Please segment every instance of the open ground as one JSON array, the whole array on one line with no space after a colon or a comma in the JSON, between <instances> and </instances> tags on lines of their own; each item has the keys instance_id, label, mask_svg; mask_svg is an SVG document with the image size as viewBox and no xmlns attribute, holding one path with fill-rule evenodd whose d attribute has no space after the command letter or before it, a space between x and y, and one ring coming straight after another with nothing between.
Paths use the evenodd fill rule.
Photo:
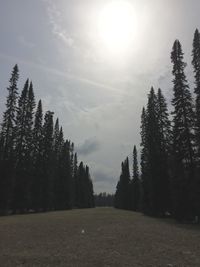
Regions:
<instances>
[{"instance_id":1,"label":"open ground","mask_svg":"<svg viewBox=\"0 0 200 267\"><path fill-rule=\"evenodd\" d=\"M0 217L0 267L19 266L63 266L80 267L84 266L93 267L118 267L133 266L137 267L141 266L182 267L200 267L200 229L198 225L181 225L171 220L164 220L147 217L141 214L128 211L118 210L111 208L97 208L93 209L63 211L35 214Z\"/></svg>"}]
</instances>

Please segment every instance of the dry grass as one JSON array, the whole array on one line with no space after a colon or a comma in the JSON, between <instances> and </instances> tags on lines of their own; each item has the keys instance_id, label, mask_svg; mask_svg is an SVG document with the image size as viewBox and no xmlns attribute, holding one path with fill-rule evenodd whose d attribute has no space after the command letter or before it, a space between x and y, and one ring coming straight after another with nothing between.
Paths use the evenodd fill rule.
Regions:
<instances>
[{"instance_id":1,"label":"dry grass","mask_svg":"<svg viewBox=\"0 0 200 267\"><path fill-rule=\"evenodd\" d=\"M106 267L111 266L115 267L136 266L136 267L143 266L194 267L200 266L200 231L199 226L187 226L179 225L171 221L160 220L143 216L133 212L117 210L110 208L95 208L97 209L77 210L45 213L41 214L21 215L5 217L0 218L0 267L19 266L77 266ZM84 228L85 233L81 233Z\"/></svg>"}]
</instances>

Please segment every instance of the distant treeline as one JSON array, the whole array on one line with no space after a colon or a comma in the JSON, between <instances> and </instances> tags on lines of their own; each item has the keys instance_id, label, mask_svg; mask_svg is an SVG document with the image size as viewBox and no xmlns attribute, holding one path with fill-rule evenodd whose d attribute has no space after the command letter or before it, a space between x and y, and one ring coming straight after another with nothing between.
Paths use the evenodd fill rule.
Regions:
<instances>
[{"instance_id":1,"label":"distant treeline","mask_svg":"<svg viewBox=\"0 0 200 267\"><path fill-rule=\"evenodd\" d=\"M139 175L137 157L137 150L134 146L133 167L133 173L132 180L130 177L128 157L122 164L122 170L115 196L115 207L125 209L140 211L153 216L163 216L169 214L180 221L188 221L200 219L200 32L196 30L194 36L192 54L192 62L195 82L194 87L194 100L191 93L185 72L186 63L184 61L181 43L177 40L174 42L171 54L173 81L173 98L171 102L173 107L173 111L169 117L169 114L166 100L160 88L156 93L152 87L148 96L147 106L143 108L141 119L141 175Z\"/></svg>"},{"instance_id":2,"label":"distant treeline","mask_svg":"<svg viewBox=\"0 0 200 267\"><path fill-rule=\"evenodd\" d=\"M70 140L65 140L62 128L59 124L59 120L53 121L53 112L47 111L43 117L42 103L40 99L36 106L32 82L26 81L20 94L18 87L19 72L17 64L13 69L7 90L8 94L6 104L6 109L3 115L3 119L0 130L0 214L15 213L19 213L44 211L66 209L70 209L74 207L83 208L87 208L94 207L93 186L90 176L88 166L84 166L82 161L78 166L77 155L74 151L74 145Z\"/></svg>"},{"instance_id":3,"label":"distant treeline","mask_svg":"<svg viewBox=\"0 0 200 267\"><path fill-rule=\"evenodd\" d=\"M103 207L104 206L106 207L107 205L107 207L115 205L114 204L114 195L112 194L108 194L104 192L105 193L95 194L94 196L95 202L95 206Z\"/></svg>"}]
</instances>

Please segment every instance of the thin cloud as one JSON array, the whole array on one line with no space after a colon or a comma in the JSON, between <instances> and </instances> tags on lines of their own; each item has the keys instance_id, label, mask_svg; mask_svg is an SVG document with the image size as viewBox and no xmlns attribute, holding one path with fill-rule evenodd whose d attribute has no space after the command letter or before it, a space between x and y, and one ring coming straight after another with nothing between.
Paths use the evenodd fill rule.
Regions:
<instances>
[{"instance_id":1,"label":"thin cloud","mask_svg":"<svg viewBox=\"0 0 200 267\"><path fill-rule=\"evenodd\" d=\"M46 66L38 63L34 63L34 62L21 59L19 59L19 58L3 54L0 53L0 58L2 58L6 59L15 63L28 65L28 66L39 69L43 71L48 72L54 75L63 77L67 79L75 80L86 84L92 85L95 87L101 88L105 90L110 90L120 94L121 95L125 95L125 92L117 88L100 83L93 80L89 79L79 76L77 76L71 73L62 71L52 68Z\"/></svg>"},{"instance_id":2,"label":"thin cloud","mask_svg":"<svg viewBox=\"0 0 200 267\"><path fill-rule=\"evenodd\" d=\"M60 21L61 14L59 10L57 8L55 4L50 0L44 0L44 2L46 2L48 6L47 7L47 11L49 19L50 24L52 27L52 33L65 43L67 46L72 47L74 43L74 39L62 28Z\"/></svg>"},{"instance_id":3,"label":"thin cloud","mask_svg":"<svg viewBox=\"0 0 200 267\"><path fill-rule=\"evenodd\" d=\"M100 149L100 145L99 141L95 138L90 138L92 139L86 139L83 144L79 145L76 150L77 150L78 154L81 155L88 155Z\"/></svg>"}]
</instances>

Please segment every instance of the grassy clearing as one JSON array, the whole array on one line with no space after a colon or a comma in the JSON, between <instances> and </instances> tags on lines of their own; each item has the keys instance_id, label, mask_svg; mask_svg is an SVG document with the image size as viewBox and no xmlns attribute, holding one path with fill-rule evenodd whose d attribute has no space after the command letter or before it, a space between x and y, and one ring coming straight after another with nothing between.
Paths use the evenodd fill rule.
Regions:
<instances>
[{"instance_id":1,"label":"grassy clearing","mask_svg":"<svg viewBox=\"0 0 200 267\"><path fill-rule=\"evenodd\" d=\"M199 226L179 225L173 222L146 217L141 214L109 208L98 208L94 209L78 210L54 212L39 214L8 216L10 217L0 217L0 267L19 266L71 266L106 267L111 266L115 267L134 266L162 266L193 267L200 266L200 231ZM85 233L81 233L84 228Z\"/></svg>"}]
</instances>

